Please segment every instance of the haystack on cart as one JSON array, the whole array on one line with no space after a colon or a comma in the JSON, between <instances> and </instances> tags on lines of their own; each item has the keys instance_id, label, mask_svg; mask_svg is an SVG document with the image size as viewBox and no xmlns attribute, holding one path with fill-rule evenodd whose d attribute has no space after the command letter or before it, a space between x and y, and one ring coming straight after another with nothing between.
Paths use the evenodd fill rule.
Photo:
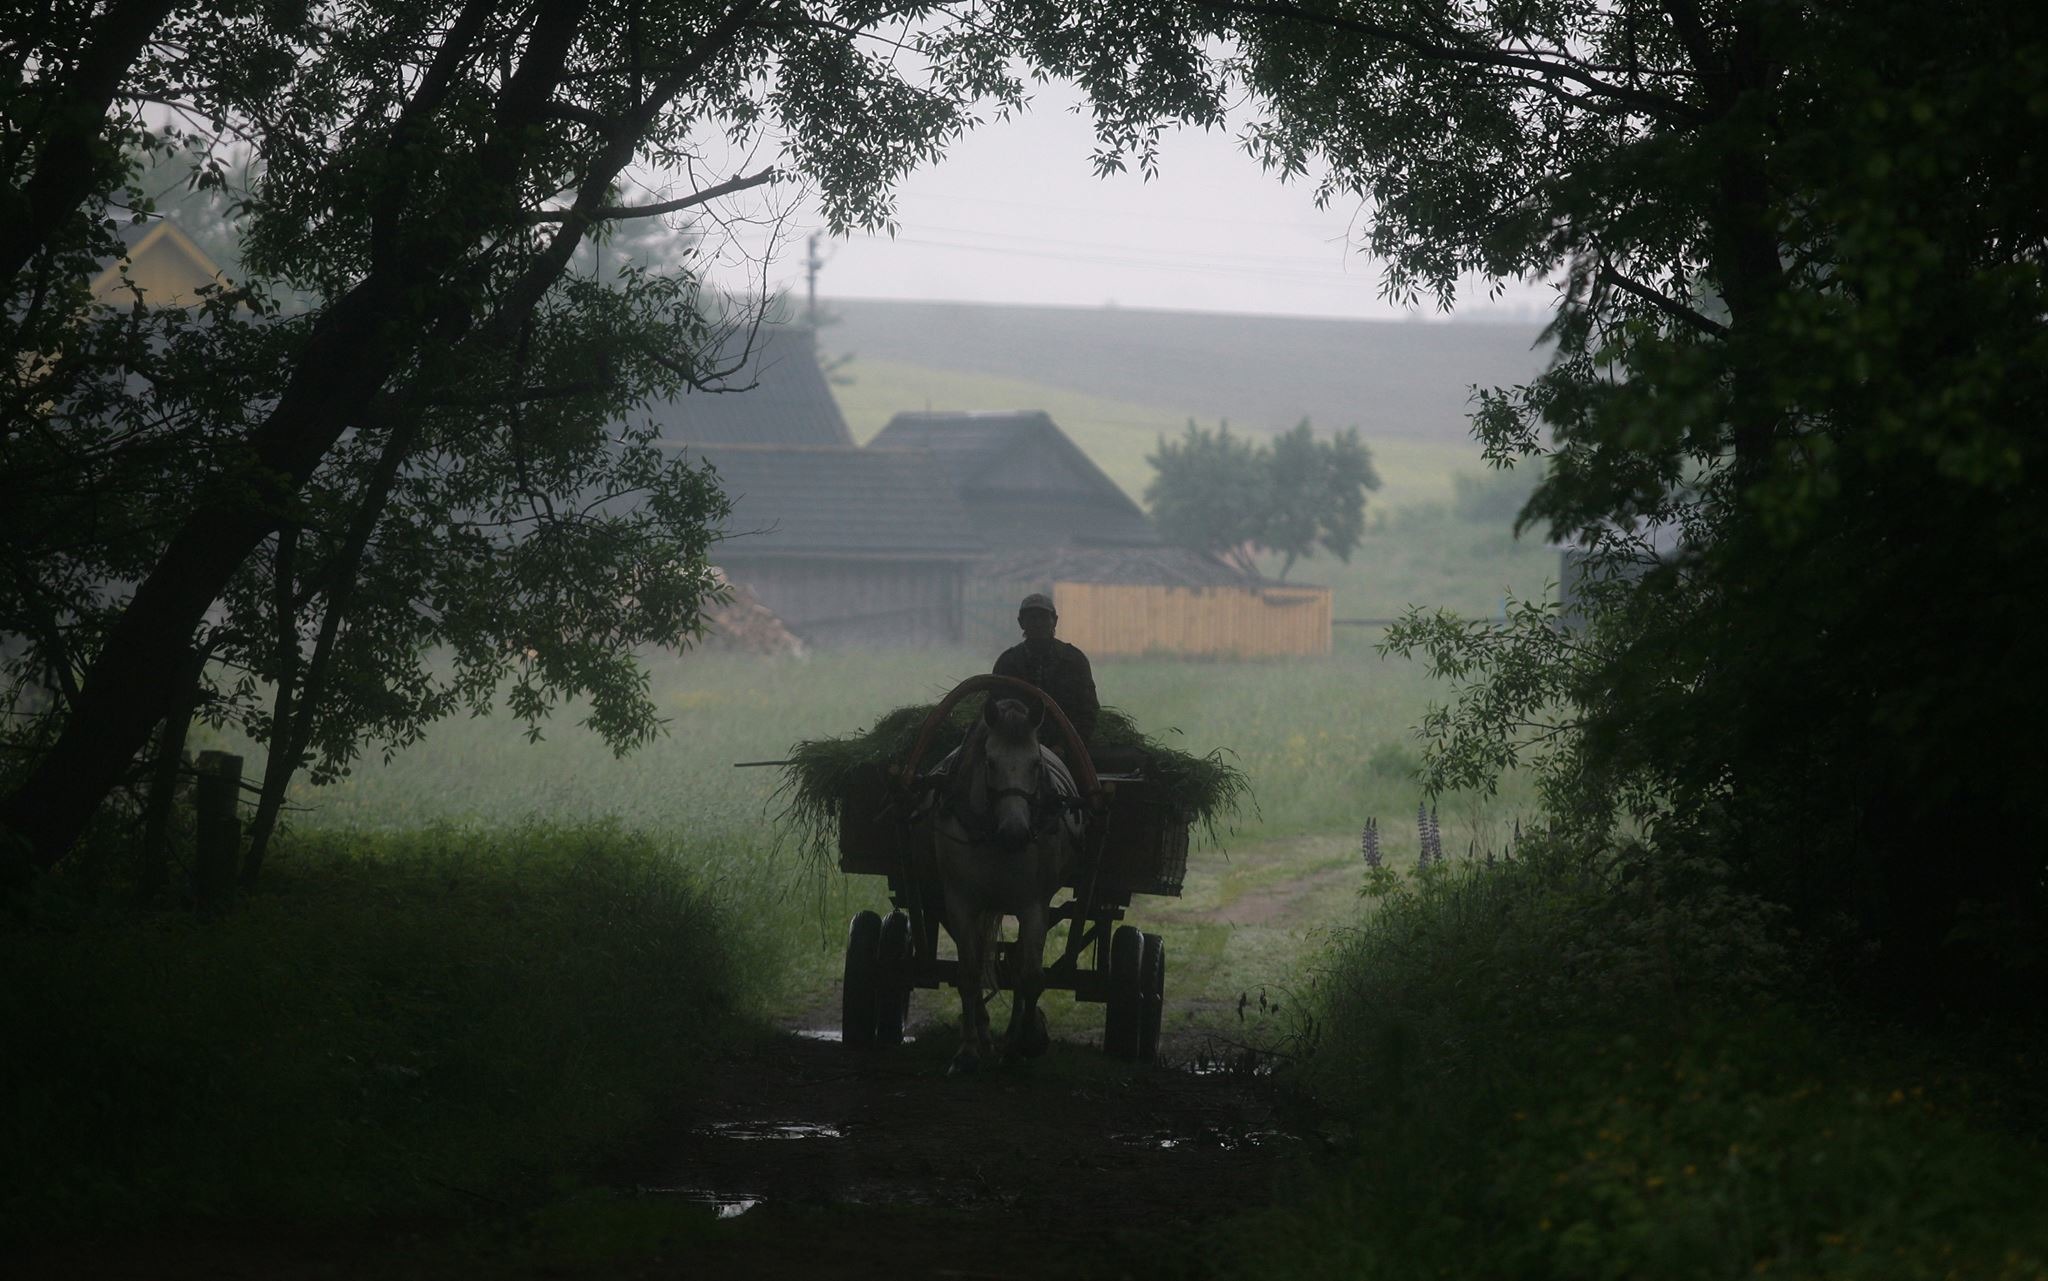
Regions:
<instances>
[{"instance_id":1,"label":"haystack on cart","mask_svg":"<svg viewBox=\"0 0 2048 1281\"><path fill-rule=\"evenodd\" d=\"M1045 989L1072 991L1077 1001L1104 1005L1104 1051L1117 1058L1150 1061L1156 1054L1162 1024L1167 954L1161 939L1122 922L1135 897L1181 895L1193 816L1167 799L1142 750L1104 750L1091 757L1049 695L1022 681L988 674L964 681L934 707L905 761L875 765L841 807L838 842L841 871L885 878L892 911L861 911L851 921L846 950L842 1006L842 1039L853 1048L900 1044L912 989L954 985L958 962L938 955L942 902L935 874L928 766L953 745L936 743L954 706L969 696L994 693L1036 701L1047 710L1045 722L1066 737L1083 808L1083 851L1050 914ZM1010 941L999 944L998 990L1011 990Z\"/></svg>"}]
</instances>

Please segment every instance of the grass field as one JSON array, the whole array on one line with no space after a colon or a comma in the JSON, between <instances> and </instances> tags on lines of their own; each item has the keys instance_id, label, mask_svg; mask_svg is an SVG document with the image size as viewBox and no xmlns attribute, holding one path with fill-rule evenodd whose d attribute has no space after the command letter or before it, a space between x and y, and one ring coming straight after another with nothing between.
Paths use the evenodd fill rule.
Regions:
<instances>
[{"instance_id":1,"label":"grass field","mask_svg":"<svg viewBox=\"0 0 2048 1281\"><path fill-rule=\"evenodd\" d=\"M263 884L218 919L75 894L61 883L10 905L10 929L0 930L0 1015L11 1036L0 1079L10 1105L0 1123L0 1240L71 1237L82 1241L209 1220L316 1223L380 1214L443 1214L503 1196L524 1198L627 1143L683 1102L712 1049L784 988L788 950L767 930L755 888L688 857L693 847L605 826L502 825L484 831L428 827L404 832L297 833L276 852Z\"/></svg>"},{"instance_id":2,"label":"grass field","mask_svg":"<svg viewBox=\"0 0 2048 1281\"><path fill-rule=\"evenodd\" d=\"M797 1009L829 1005L844 920L856 907L880 905L881 885L808 866L776 828L778 770L733 768L736 761L777 759L799 738L850 732L897 705L934 699L964 676L986 669L987 656L965 650L819 655L800 662L705 654L662 659L655 672L653 692L670 721L667 737L621 760L567 716L530 746L504 720L452 721L388 763L368 761L334 787L301 790L300 829L373 832L453 823L485 830L542 819L561 824L608 822L651 835L757 909L759 928L779 936L795 962L782 1004ZM1417 665L1382 659L1349 634L1330 659L1281 664L1193 663L1162 659L1103 660L1096 670L1104 700L1128 710L1149 733L1193 751L1228 750L1251 778L1258 805L1193 853L1186 898L1145 904L1147 926L1164 932L1175 957L1175 991L1204 1016L1248 987L1283 984L1309 942L1304 927L1334 918L1355 901L1356 832L1368 816L1380 819L1393 860L1413 860L1419 788L1410 776L1417 759L1411 732L1433 693ZM1499 846L1531 801L1525 788L1513 782L1494 803L1450 799L1441 810L1446 848ZM1299 881L1321 901L1272 911L1268 899Z\"/></svg>"}]
</instances>

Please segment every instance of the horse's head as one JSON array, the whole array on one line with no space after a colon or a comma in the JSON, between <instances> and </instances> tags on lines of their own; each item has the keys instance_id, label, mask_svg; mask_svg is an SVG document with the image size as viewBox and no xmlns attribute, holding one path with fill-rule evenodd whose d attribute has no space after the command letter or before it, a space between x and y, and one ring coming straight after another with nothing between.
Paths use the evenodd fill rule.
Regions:
<instances>
[{"instance_id":1,"label":"horse's head","mask_svg":"<svg viewBox=\"0 0 2048 1281\"><path fill-rule=\"evenodd\" d=\"M983 742L983 802L987 804L997 842L1006 849L1019 850L1033 839L1034 803L1045 789L1038 732L1044 717L1043 706L1032 707L1017 699L990 699L983 712L988 731Z\"/></svg>"}]
</instances>

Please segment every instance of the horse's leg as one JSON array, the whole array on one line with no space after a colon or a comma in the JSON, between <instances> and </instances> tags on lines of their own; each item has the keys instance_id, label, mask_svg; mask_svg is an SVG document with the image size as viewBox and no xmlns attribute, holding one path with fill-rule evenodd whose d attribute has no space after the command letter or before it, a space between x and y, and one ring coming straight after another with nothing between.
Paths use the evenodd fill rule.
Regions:
<instances>
[{"instance_id":1,"label":"horse's leg","mask_svg":"<svg viewBox=\"0 0 2048 1281\"><path fill-rule=\"evenodd\" d=\"M977 918L981 950L978 973L977 1006L978 1022L975 1033L976 1050L985 1062L996 1062L995 1042L991 1030L988 995L990 989L1000 989L997 972L1002 914L998 912L983 912Z\"/></svg>"},{"instance_id":2,"label":"horse's leg","mask_svg":"<svg viewBox=\"0 0 2048 1281\"><path fill-rule=\"evenodd\" d=\"M1043 949L1048 927L1048 905L1034 901L1019 917L1019 932L1013 958L1012 981L1014 989L1011 1016L1005 1039L1005 1057L1034 1058L1044 1054L1049 1046L1049 1036L1038 1002L1043 989Z\"/></svg>"},{"instance_id":3,"label":"horse's leg","mask_svg":"<svg viewBox=\"0 0 2048 1281\"><path fill-rule=\"evenodd\" d=\"M961 1001L961 1045L948 1069L950 1073L970 1072L980 1066L979 1044L985 1037L986 1013L982 1000L982 977L985 956L982 925L978 915L965 905L954 891L947 889L944 895L944 923L955 944L957 959L956 985Z\"/></svg>"}]
</instances>

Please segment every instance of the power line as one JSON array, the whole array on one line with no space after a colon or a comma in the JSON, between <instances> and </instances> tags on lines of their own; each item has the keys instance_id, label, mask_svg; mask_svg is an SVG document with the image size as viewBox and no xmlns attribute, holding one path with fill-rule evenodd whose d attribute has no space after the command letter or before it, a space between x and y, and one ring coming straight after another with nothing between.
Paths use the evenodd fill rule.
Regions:
<instances>
[{"instance_id":1,"label":"power line","mask_svg":"<svg viewBox=\"0 0 2048 1281\"><path fill-rule=\"evenodd\" d=\"M911 199L931 198L977 204L1075 214L1098 218L1105 217L1139 218L1149 222L1164 221L1281 229L1328 231L1331 224L1323 222L1279 221L1102 208L1093 208L1005 198L983 197L925 190L917 192Z\"/></svg>"},{"instance_id":2,"label":"power line","mask_svg":"<svg viewBox=\"0 0 2048 1281\"><path fill-rule=\"evenodd\" d=\"M1359 283L1356 277L1336 279L1325 273L1303 268L1242 266L1194 261L1186 258L1155 261L1109 255L1054 252L1015 247L979 245L914 237L894 237L890 243L963 251L1181 273L1193 272L1270 279L1279 279L1330 286L1354 286Z\"/></svg>"}]
</instances>

